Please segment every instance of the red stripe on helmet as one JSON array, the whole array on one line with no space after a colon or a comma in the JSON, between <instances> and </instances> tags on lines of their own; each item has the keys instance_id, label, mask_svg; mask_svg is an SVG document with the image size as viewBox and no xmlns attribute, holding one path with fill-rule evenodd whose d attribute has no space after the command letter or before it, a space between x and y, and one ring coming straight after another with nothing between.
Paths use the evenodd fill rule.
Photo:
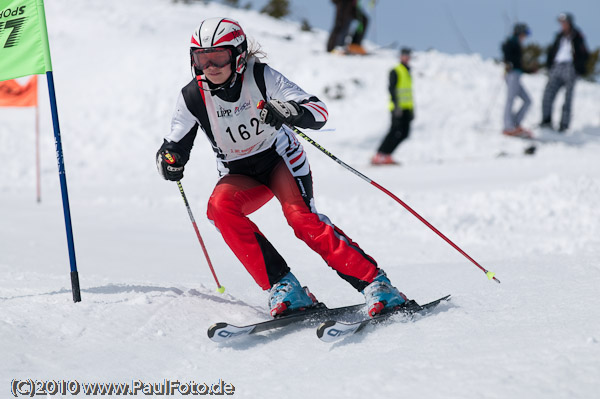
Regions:
<instances>
[{"instance_id":1,"label":"red stripe on helmet","mask_svg":"<svg viewBox=\"0 0 600 399\"><path fill-rule=\"evenodd\" d=\"M242 30L242 34L243 32L243 31L241 27L236 21L225 19L224 19L220 22L225 22L230 23L236 26L241 30Z\"/></svg>"},{"instance_id":2,"label":"red stripe on helmet","mask_svg":"<svg viewBox=\"0 0 600 399\"><path fill-rule=\"evenodd\" d=\"M239 30L235 30L231 32L224 36L216 42L215 41L214 46L216 46L223 42L230 41L238 37L245 35L242 29L240 28Z\"/></svg>"},{"instance_id":3,"label":"red stripe on helmet","mask_svg":"<svg viewBox=\"0 0 600 399\"><path fill-rule=\"evenodd\" d=\"M198 47L202 47L195 39L193 35L191 38L191 43L197 45Z\"/></svg>"}]
</instances>

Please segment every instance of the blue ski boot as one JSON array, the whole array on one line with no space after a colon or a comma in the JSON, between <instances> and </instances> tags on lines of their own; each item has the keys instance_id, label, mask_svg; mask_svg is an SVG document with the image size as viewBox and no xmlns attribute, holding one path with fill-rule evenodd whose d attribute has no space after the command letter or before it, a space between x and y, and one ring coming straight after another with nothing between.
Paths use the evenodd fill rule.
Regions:
<instances>
[{"instance_id":1,"label":"blue ski boot","mask_svg":"<svg viewBox=\"0 0 600 399\"><path fill-rule=\"evenodd\" d=\"M318 303L313 294L309 292L308 287L302 287L294 275L290 272L271 287L269 301L270 312L273 317L276 317L288 314L298 310L303 310Z\"/></svg>"},{"instance_id":2,"label":"blue ski boot","mask_svg":"<svg viewBox=\"0 0 600 399\"><path fill-rule=\"evenodd\" d=\"M362 292L366 300L367 310L370 317L373 317L385 310L390 310L396 307L401 306L407 302L407 297L391 284L384 271L380 269L373 282L366 287Z\"/></svg>"}]
</instances>

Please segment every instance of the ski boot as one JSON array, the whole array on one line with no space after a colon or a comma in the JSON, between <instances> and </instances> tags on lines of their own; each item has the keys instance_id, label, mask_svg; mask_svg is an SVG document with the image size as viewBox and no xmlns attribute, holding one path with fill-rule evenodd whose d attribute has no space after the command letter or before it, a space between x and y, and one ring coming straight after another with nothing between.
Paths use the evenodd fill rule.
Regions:
<instances>
[{"instance_id":1,"label":"ski boot","mask_svg":"<svg viewBox=\"0 0 600 399\"><path fill-rule=\"evenodd\" d=\"M309 291L307 287L302 287L294 275L290 271L278 282L273 285L270 290L269 304L271 316L277 317L289 314L295 311L300 311L318 304L318 302L313 294Z\"/></svg>"},{"instance_id":2,"label":"ski boot","mask_svg":"<svg viewBox=\"0 0 600 399\"><path fill-rule=\"evenodd\" d=\"M539 126L540 128L545 129L553 129L553 127L552 123L550 119L543 119Z\"/></svg>"},{"instance_id":3,"label":"ski boot","mask_svg":"<svg viewBox=\"0 0 600 399\"><path fill-rule=\"evenodd\" d=\"M366 287L362 292L365 297L369 316L373 317L381 313L404 305L408 301L407 297L391 284L384 271L380 269L373 282Z\"/></svg>"},{"instance_id":4,"label":"ski boot","mask_svg":"<svg viewBox=\"0 0 600 399\"><path fill-rule=\"evenodd\" d=\"M526 138L533 138L533 136L532 132L519 126L518 126L513 129L507 129L503 131L503 134L507 136Z\"/></svg>"},{"instance_id":5,"label":"ski boot","mask_svg":"<svg viewBox=\"0 0 600 399\"><path fill-rule=\"evenodd\" d=\"M347 54L352 55L367 55L367 52L364 47L359 44L353 43L352 43L347 46L346 50Z\"/></svg>"},{"instance_id":6,"label":"ski boot","mask_svg":"<svg viewBox=\"0 0 600 399\"><path fill-rule=\"evenodd\" d=\"M399 163L393 159L391 155L389 154L385 154L377 152L371 159L371 164L376 166L379 165L399 165Z\"/></svg>"}]
</instances>

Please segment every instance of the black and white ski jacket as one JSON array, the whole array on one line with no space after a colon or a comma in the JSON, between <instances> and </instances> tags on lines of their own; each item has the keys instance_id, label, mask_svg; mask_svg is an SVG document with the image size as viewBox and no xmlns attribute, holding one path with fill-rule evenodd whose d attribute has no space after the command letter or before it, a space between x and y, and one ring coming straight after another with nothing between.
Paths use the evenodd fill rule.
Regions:
<instances>
[{"instance_id":1,"label":"black and white ski jacket","mask_svg":"<svg viewBox=\"0 0 600 399\"><path fill-rule=\"evenodd\" d=\"M297 102L303 109L302 117L295 123L299 128L319 129L326 123L328 115L326 106L317 97L307 93L280 73L267 65L251 59L244 74L230 87L212 91L205 90L212 88L203 76L196 77L181 90L172 119L170 132L165 138L160 151L165 150L178 153L182 158L182 162L187 162L199 128L203 131L210 142L217 157L217 168L221 176L230 173L241 173L249 168L260 167L264 159L271 158L266 152L274 153L291 161L295 165L294 175L308 174L308 167L302 147L291 130L285 126L278 130L260 121L257 105L260 100L268 101L272 99Z\"/></svg>"}]
</instances>

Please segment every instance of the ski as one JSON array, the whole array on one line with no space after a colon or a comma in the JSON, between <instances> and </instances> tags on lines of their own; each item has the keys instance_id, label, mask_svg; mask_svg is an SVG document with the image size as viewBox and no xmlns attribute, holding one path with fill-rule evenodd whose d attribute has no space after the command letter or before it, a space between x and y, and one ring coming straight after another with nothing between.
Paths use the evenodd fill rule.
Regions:
<instances>
[{"instance_id":1,"label":"ski","mask_svg":"<svg viewBox=\"0 0 600 399\"><path fill-rule=\"evenodd\" d=\"M340 317L349 314L356 313L365 309L365 304L360 304L335 308L328 308L322 302L314 307L285 316L278 317L273 319L243 326L237 326L223 322L216 323L209 327L207 332L210 339L216 342L225 342L238 337L254 334L287 326L292 324L317 323L335 317Z\"/></svg>"},{"instance_id":2,"label":"ski","mask_svg":"<svg viewBox=\"0 0 600 399\"><path fill-rule=\"evenodd\" d=\"M450 294L434 301L421 305L418 304L413 300L408 301L406 305L393 311L375 316L375 317L362 320L357 322L351 323L340 322L335 320L329 320L324 322L318 327L316 332L319 339L325 342L334 342L340 340L346 336L355 334L361 331L367 326L381 323L389 319L394 316L401 315L406 317L410 317L415 314L426 314L443 301L449 300Z\"/></svg>"}]
</instances>

